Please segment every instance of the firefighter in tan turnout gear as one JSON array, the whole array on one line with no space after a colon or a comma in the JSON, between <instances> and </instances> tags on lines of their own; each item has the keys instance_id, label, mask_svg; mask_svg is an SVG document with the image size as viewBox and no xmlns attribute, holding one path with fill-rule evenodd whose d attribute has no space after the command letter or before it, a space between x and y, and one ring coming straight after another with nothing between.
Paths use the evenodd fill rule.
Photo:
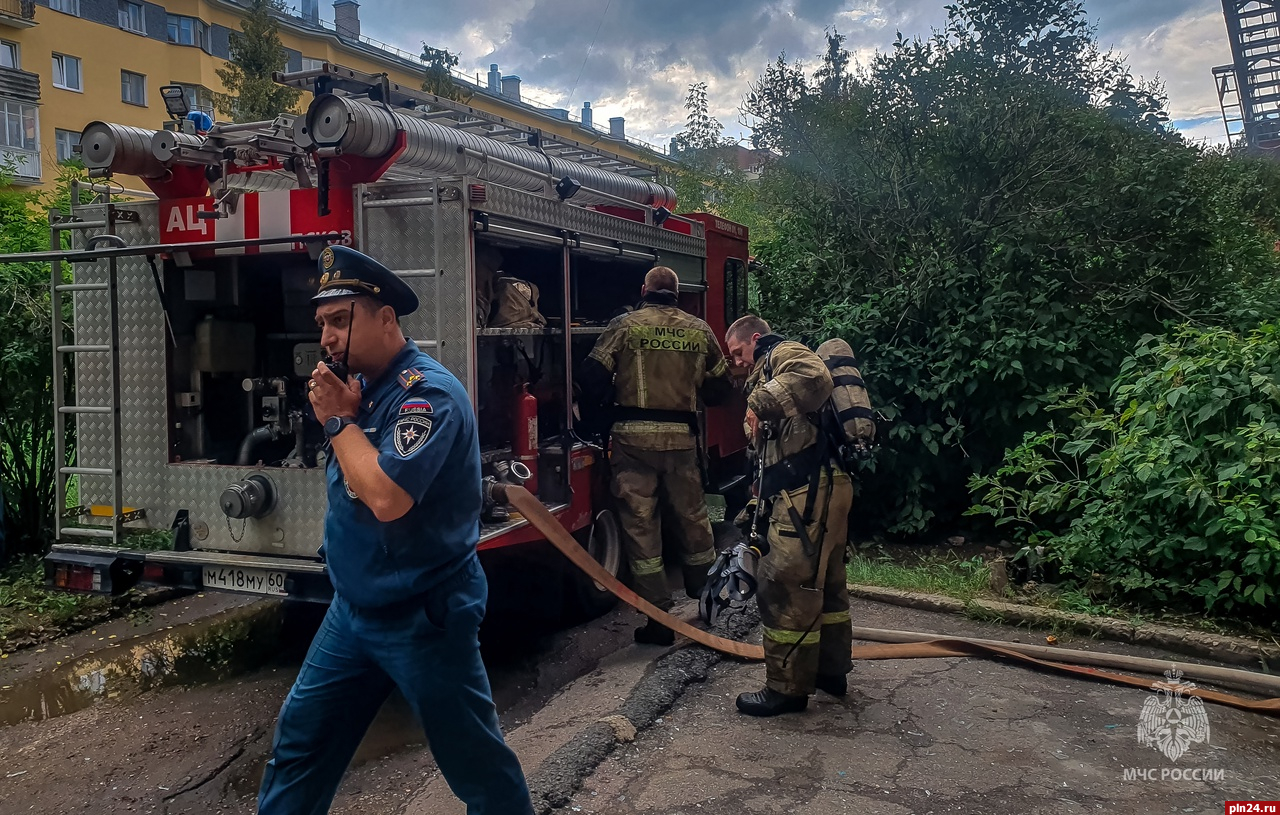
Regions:
<instances>
[{"instance_id":1,"label":"firefighter in tan turnout gear","mask_svg":"<svg viewBox=\"0 0 1280 815\"><path fill-rule=\"evenodd\" d=\"M609 405L607 420L611 425L611 458L612 490L620 514L629 565L637 593L660 609L669 610L674 604L665 577L663 554L663 524L671 524L669 531L682 548L684 585L688 596L697 598L716 554L705 502L697 438L699 400L708 405L720 404L733 392L726 361L708 324L678 308L678 277L669 267L655 267L646 274L639 308L613 320L598 340L586 363L579 368L578 380L584 406ZM636 642L662 645L674 642L674 632L651 619L635 633Z\"/></svg>"},{"instance_id":2,"label":"firefighter in tan turnout gear","mask_svg":"<svg viewBox=\"0 0 1280 815\"><path fill-rule=\"evenodd\" d=\"M841 697L847 692L847 675L851 668L852 630L843 556L854 489L850 477L838 467L810 415L817 412L833 391L833 380L823 360L805 346L771 334L767 322L747 315L729 327L725 341L735 365L752 368L747 380L747 432L756 454L764 457L759 500L771 505L767 537L768 549L756 567L757 599L763 626L767 682L764 690L738 696L737 709L752 716L768 716L804 710L816 688Z\"/></svg>"}]
</instances>

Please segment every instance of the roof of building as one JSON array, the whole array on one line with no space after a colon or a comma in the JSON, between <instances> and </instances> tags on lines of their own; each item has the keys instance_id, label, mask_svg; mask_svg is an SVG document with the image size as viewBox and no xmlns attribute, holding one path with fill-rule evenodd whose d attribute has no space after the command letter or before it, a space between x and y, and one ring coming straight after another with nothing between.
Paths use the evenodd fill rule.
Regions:
<instances>
[{"instance_id":1,"label":"roof of building","mask_svg":"<svg viewBox=\"0 0 1280 815\"><path fill-rule=\"evenodd\" d=\"M278 15L281 24L295 31L332 38L344 48L363 54L382 63L415 73L422 71L424 67L421 57L370 37L362 35L354 38L339 33L334 23L317 18L313 21L306 18L294 7L287 7L288 13ZM664 150L646 142L629 137L618 139L592 125L586 125L562 108L536 105L493 91L485 84L473 79L463 72L452 70L453 77L468 93L495 101L504 106L516 108L536 119L547 120L561 123L568 122L593 138L612 139L644 153L651 162L665 164L671 160ZM241 0L212 0L221 5L242 10L248 5Z\"/></svg>"}]
</instances>

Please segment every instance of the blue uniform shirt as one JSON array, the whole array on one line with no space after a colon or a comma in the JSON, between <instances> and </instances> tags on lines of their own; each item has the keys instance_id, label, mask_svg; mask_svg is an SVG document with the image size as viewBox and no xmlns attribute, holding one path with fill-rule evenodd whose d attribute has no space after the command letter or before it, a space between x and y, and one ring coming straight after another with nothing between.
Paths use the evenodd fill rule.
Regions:
<instances>
[{"instance_id":1,"label":"blue uniform shirt","mask_svg":"<svg viewBox=\"0 0 1280 815\"><path fill-rule=\"evenodd\" d=\"M443 366L408 340L379 379L365 387L357 424L379 451L378 463L385 473L415 501L414 506L402 517L392 522L380 522L366 505L349 491L336 455L332 455L327 466L328 509L322 550L335 591L354 607L378 607L419 596L461 568L474 554L479 539L481 502L481 463L474 415L463 385Z\"/></svg>"}]
</instances>

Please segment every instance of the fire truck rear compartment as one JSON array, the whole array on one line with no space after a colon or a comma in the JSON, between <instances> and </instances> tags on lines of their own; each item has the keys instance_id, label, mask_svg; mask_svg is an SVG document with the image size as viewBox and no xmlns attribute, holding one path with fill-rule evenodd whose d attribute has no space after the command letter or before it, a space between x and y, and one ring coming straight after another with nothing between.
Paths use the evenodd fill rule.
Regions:
<instances>
[{"instance_id":1,"label":"fire truck rear compartment","mask_svg":"<svg viewBox=\"0 0 1280 815\"><path fill-rule=\"evenodd\" d=\"M184 267L167 260L164 267L165 298L173 339L167 352L167 383L170 463L307 468L316 466L322 435L310 413L304 385L321 353L313 307L308 300L315 290L316 268L305 252L217 257Z\"/></svg>"}]
</instances>

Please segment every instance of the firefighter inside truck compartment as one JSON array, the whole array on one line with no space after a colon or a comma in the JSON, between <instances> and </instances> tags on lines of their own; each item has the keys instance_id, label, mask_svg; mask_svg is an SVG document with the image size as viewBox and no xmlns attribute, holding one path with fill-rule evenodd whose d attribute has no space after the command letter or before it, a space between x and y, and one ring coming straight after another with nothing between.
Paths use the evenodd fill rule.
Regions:
<instances>
[{"instance_id":1,"label":"firefighter inside truck compartment","mask_svg":"<svg viewBox=\"0 0 1280 815\"><path fill-rule=\"evenodd\" d=\"M681 551L684 587L689 597L698 598L715 554L703 489L704 478L697 445L699 402L714 406L728 399L733 389L720 345L707 323L679 308L679 280L673 269L658 265L645 274L639 307L611 321L577 374L584 406L607 405L612 438L610 464L613 493L622 522L624 543L636 592L659 609L669 610L673 605L663 559L663 521L670 521ZM675 632L651 619L633 637L642 644L671 645Z\"/></svg>"},{"instance_id":2,"label":"firefighter inside truck compartment","mask_svg":"<svg viewBox=\"0 0 1280 815\"><path fill-rule=\"evenodd\" d=\"M480 453L474 415L464 387L449 371L405 338L398 319L417 310L418 298L402 280L373 259L345 247L328 247L321 253L319 290L313 299L323 347L333 364L317 363L307 387L316 418L323 423L333 454L327 462L327 508L323 549L335 595L278 718L272 751L259 792L259 813L327 812L343 774L372 719L395 686L399 688L423 724L433 755L451 789L476 813L531 815L533 809L521 766L503 738L479 650L478 631L487 598L487 582L476 555L481 501Z\"/></svg>"}]
</instances>

